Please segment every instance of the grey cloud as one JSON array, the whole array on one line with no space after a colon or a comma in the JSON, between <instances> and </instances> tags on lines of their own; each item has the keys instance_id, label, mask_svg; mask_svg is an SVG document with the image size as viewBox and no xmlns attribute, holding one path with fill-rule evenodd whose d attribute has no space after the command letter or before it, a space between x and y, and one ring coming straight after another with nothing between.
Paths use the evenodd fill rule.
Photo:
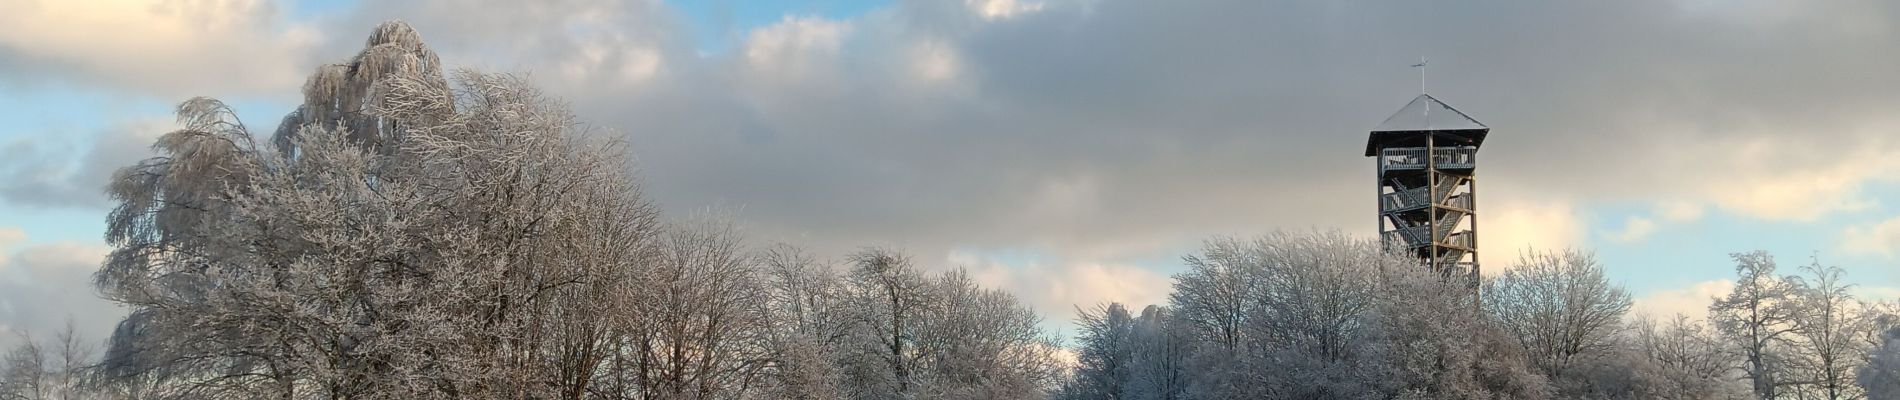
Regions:
<instances>
[{"instance_id":1,"label":"grey cloud","mask_svg":"<svg viewBox=\"0 0 1900 400\"><path fill-rule=\"evenodd\" d=\"M45 338L51 337L58 328L71 321L79 334L91 340L103 340L126 312L115 304L97 297L91 285L91 276L103 257L104 251L102 247L65 243L25 246L10 254L0 254L0 287L0 326Z\"/></svg>"},{"instance_id":2,"label":"grey cloud","mask_svg":"<svg viewBox=\"0 0 1900 400\"><path fill-rule=\"evenodd\" d=\"M57 141L62 135L51 134L33 138L23 138L0 145L0 201L17 206L51 208L67 207L103 210L109 206L103 189L116 169L153 155L149 149L153 137L164 130L163 125L149 122L128 122L96 134L87 147L77 149L69 143Z\"/></svg>"},{"instance_id":3,"label":"grey cloud","mask_svg":"<svg viewBox=\"0 0 1900 400\"><path fill-rule=\"evenodd\" d=\"M913 1L855 19L838 53L798 80L767 80L749 68L742 48L704 57L692 50L675 14L648 3L606 5L565 2L503 7L488 16L436 17L424 6L363 10L358 19L410 18L451 62L533 71L592 121L631 137L654 196L676 211L720 203L735 207L759 235L842 249L865 243L898 243L931 255L954 248L1030 247L1074 257L1117 257L1179 246L1210 234L1321 226L1368 232L1371 223L1370 162L1358 156L1366 131L1416 93L1415 56L1429 56L1432 93L1491 125L1496 132L1485 153L1487 194L1578 202L1697 196L1696 185L1731 178L1720 171L1685 167L1728 165L1732 147L1758 139L1778 146L1773 162L1823 166L1851 148L1895 145L1854 126L1876 122L1900 92L1900 55L1882 50L1895 41L1893 5L1869 1L1739 11L1693 2L1257 2L1105 0L1051 3L1039 11L986 22L954 2ZM603 76L558 77L556 64L606 33L571 29L576 14L613 22L621 40L661 50L664 70L652 81L617 84ZM947 43L964 67L951 90L920 89L908 81L903 59L914 44ZM1846 17L1866 22L1852 29L1835 26Z\"/></svg>"}]
</instances>

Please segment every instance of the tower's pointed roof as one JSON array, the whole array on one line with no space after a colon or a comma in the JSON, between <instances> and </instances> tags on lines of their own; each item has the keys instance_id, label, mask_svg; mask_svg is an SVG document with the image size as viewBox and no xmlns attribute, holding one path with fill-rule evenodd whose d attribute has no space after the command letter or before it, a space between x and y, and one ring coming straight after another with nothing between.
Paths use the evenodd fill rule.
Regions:
<instances>
[{"instance_id":1,"label":"tower's pointed roof","mask_svg":"<svg viewBox=\"0 0 1900 400\"><path fill-rule=\"evenodd\" d=\"M1480 146L1488 132L1488 127L1460 111L1449 106L1428 94L1421 94L1372 130L1367 143L1366 156L1374 156L1380 148L1393 147L1417 147L1426 145L1426 137L1438 137L1440 146L1452 144L1474 146Z\"/></svg>"},{"instance_id":2,"label":"tower's pointed roof","mask_svg":"<svg viewBox=\"0 0 1900 400\"><path fill-rule=\"evenodd\" d=\"M1371 132L1433 131L1438 130L1457 130L1488 129L1488 127L1465 114L1447 105L1428 94L1420 94L1396 113L1389 117Z\"/></svg>"}]
</instances>

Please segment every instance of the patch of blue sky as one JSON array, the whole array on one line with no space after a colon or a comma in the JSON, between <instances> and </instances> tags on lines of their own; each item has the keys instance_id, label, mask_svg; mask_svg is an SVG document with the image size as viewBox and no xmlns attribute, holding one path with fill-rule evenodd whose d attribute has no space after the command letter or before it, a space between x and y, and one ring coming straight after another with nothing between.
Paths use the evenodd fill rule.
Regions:
<instances>
[{"instance_id":1,"label":"patch of blue sky","mask_svg":"<svg viewBox=\"0 0 1900 400\"><path fill-rule=\"evenodd\" d=\"M22 206L0 203L0 228L18 228L26 235L21 246L65 242L94 244L103 242L105 210L85 208L57 208Z\"/></svg>"},{"instance_id":2,"label":"patch of blue sky","mask_svg":"<svg viewBox=\"0 0 1900 400\"><path fill-rule=\"evenodd\" d=\"M704 1L668 1L669 5L675 8L687 17L699 51L708 54L723 53L743 42L747 34L756 29L778 23L788 16L814 16L832 20L840 20L858 16L888 5L893 0L814 0L792 1L755 1L708 0Z\"/></svg>"},{"instance_id":3,"label":"patch of blue sky","mask_svg":"<svg viewBox=\"0 0 1900 400\"><path fill-rule=\"evenodd\" d=\"M1876 219L1875 215L1885 215L1879 207L1830 215L1814 221L1769 220L1712 209L1699 219L1682 222L1659 222L1656 231L1638 240L1626 242L1611 240L1605 232L1620 232L1630 217L1652 217L1650 207L1635 205L1610 205L1595 208L1592 214L1598 216L1590 225L1593 247L1611 280L1623 284L1637 295L1658 290L1678 289L1698 282L1734 278L1732 253L1764 250L1775 256L1782 273L1795 274L1799 266L1806 265L1818 258L1821 263L1843 268L1852 282L1865 285L1892 285L1896 283L1891 261L1875 255L1855 254L1841 250L1840 238L1843 227ZM1890 193L1900 188L1884 188Z\"/></svg>"},{"instance_id":4,"label":"patch of blue sky","mask_svg":"<svg viewBox=\"0 0 1900 400\"><path fill-rule=\"evenodd\" d=\"M338 14L354 8L360 3L356 0L297 0L290 2L288 12L290 19L301 20L321 16Z\"/></svg>"},{"instance_id":5,"label":"patch of blue sky","mask_svg":"<svg viewBox=\"0 0 1900 400\"><path fill-rule=\"evenodd\" d=\"M67 138L77 136L90 136L126 119L110 117L115 116L152 114L148 110L160 110L156 115L164 115L165 104L148 99L86 87L76 87L67 83L51 81L39 83L9 87L8 94L0 97L0 119L10 122L0 126L0 142L29 138L43 140L52 137Z\"/></svg>"}]
</instances>

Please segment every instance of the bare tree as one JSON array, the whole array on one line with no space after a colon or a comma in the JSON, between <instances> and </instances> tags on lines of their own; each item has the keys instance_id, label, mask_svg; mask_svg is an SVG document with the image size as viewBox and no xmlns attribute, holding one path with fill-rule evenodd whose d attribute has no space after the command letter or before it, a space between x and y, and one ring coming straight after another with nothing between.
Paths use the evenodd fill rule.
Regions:
<instances>
[{"instance_id":1,"label":"bare tree","mask_svg":"<svg viewBox=\"0 0 1900 400\"><path fill-rule=\"evenodd\" d=\"M762 300L756 265L746 255L735 232L726 223L702 222L696 225L670 229L663 238L657 263L646 280L655 289L641 302L646 305L639 326L631 327L639 341L637 379L646 398L717 398L738 395L754 388L766 356L765 338L761 336L764 317L757 305Z\"/></svg>"},{"instance_id":2,"label":"bare tree","mask_svg":"<svg viewBox=\"0 0 1900 400\"><path fill-rule=\"evenodd\" d=\"M1740 397L1746 390L1731 385L1738 360L1717 334L1703 324L1679 314L1662 323L1646 317L1634 321L1629 340L1631 348L1640 358L1620 367L1638 369L1649 376L1653 388L1646 392L1653 397L1684 399L1720 399Z\"/></svg>"},{"instance_id":3,"label":"bare tree","mask_svg":"<svg viewBox=\"0 0 1900 400\"><path fill-rule=\"evenodd\" d=\"M1830 400L1862 397L1854 384L1853 373L1863 361L1864 347L1863 332L1874 330L1863 309L1868 308L1850 293L1852 286L1843 281L1843 271L1837 267L1821 265L1818 260L1801 268L1807 277L1790 277L1792 296L1790 305L1794 307L1792 325L1791 355L1797 358L1790 378L1799 384L1798 389L1805 393L1804 397Z\"/></svg>"},{"instance_id":4,"label":"bare tree","mask_svg":"<svg viewBox=\"0 0 1900 400\"><path fill-rule=\"evenodd\" d=\"M1174 400L1184 398L1188 380L1187 359L1192 349L1192 338L1185 326L1169 308L1152 305L1145 308L1136 319L1131 333L1130 366L1130 379L1126 391L1131 399L1158 400Z\"/></svg>"},{"instance_id":5,"label":"bare tree","mask_svg":"<svg viewBox=\"0 0 1900 400\"><path fill-rule=\"evenodd\" d=\"M1870 352L1867 363L1858 370L1857 383L1865 392L1869 400L1900 400L1900 325L1896 325L1880 336L1881 343Z\"/></svg>"},{"instance_id":6,"label":"bare tree","mask_svg":"<svg viewBox=\"0 0 1900 400\"><path fill-rule=\"evenodd\" d=\"M0 399L13 400L37 400L51 398L54 389L52 379L48 376L49 358L39 342L27 335L21 334L17 336L20 343L8 351L0 361Z\"/></svg>"},{"instance_id":7,"label":"bare tree","mask_svg":"<svg viewBox=\"0 0 1900 400\"><path fill-rule=\"evenodd\" d=\"M1473 307L1468 290L1420 267L1415 259L1385 250L1375 242L1333 232L1312 234L1275 233L1252 241L1211 240L1202 254L1188 258L1190 270L1178 276L1173 299L1191 329L1195 349L1185 368L1188 383L1182 393L1185 398L1539 398L1548 396L1548 383L1525 363L1521 349L1509 341L1483 313Z\"/></svg>"},{"instance_id":8,"label":"bare tree","mask_svg":"<svg viewBox=\"0 0 1900 400\"><path fill-rule=\"evenodd\" d=\"M79 335L70 319L63 328L56 332L51 343L42 343L36 338L24 332L17 333L18 344L0 356L0 400L73 400L119 398L127 396L113 396L107 388L92 384L88 377L93 361L93 348Z\"/></svg>"},{"instance_id":9,"label":"bare tree","mask_svg":"<svg viewBox=\"0 0 1900 400\"><path fill-rule=\"evenodd\" d=\"M757 257L764 267L767 279L766 299L763 304L769 323L770 364L764 372L769 376L764 392L772 398L812 400L841 398L843 383L840 348L849 333L847 305L843 303L841 278L831 268L798 248L781 244L765 250Z\"/></svg>"},{"instance_id":10,"label":"bare tree","mask_svg":"<svg viewBox=\"0 0 1900 400\"><path fill-rule=\"evenodd\" d=\"M1757 252L1731 254L1736 262L1737 281L1734 290L1724 297L1717 298L1710 307L1710 317L1719 332L1727 338L1742 357L1742 371L1751 383L1752 390L1759 398L1775 398L1780 388L1785 385L1785 357L1782 352L1787 343L1787 335L1794 330L1795 306L1791 300L1794 288L1786 278L1776 275L1774 259L1767 252Z\"/></svg>"},{"instance_id":11,"label":"bare tree","mask_svg":"<svg viewBox=\"0 0 1900 400\"><path fill-rule=\"evenodd\" d=\"M1555 252L1526 252L1510 269L1485 283L1482 297L1485 306L1504 330L1512 335L1541 370L1554 380L1563 380L1571 367L1590 358L1608 356L1616 350L1618 333L1622 328L1622 318L1632 306L1631 296L1623 289L1610 283L1592 254L1574 249Z\"/></svg>"},{"instance_id":12,"label":"bare tree","mask_svg":"<svg viewBox=\"0 0 1900 400\"><path fill-rule=\"evenodd\" d=\"M853 314L857 324L855 345L856 361L846 372L852 374L850 393L856 398L876 398L911 394L922 353L917 348L916 327L935 293L925 279L911 264L909 257L893 250L872 248L853 254L848 258L851 268L848 276L850 300L860 306Z\"/></svg>"},{"instance_id":13,"label":"bare tree","mask_svg":"<svg viewBox=\"0 0 1900 400\"><path fill-rule=\"evenodd\" d=\"M1109 303L1089 309L1078 309L1077 324L1080 330L1076 351L1078 365L1069 386L1064 388L1066 396L1079 399L1131 399L1127 385L1132 380L1135 319L1121 303Z\"/></svg>"},{"instance_id":14,"label":"bare tree","mask_svg":"<svg viewBox=\"0 0 1900 400\"><path fill-rule=\"evenodd\" d=\"M1184 320L1188 321L1195 330L1230 354L1240 347L1243 335L1242 328L1251 306L1253 288L1258 277L1257 265L1250 262L1244 243L1233 239L1215 239L1205 244L1202 254L1187 256L1184 260L1189 270L1175 276L1174 291L1169 298Z\"/></svg>"},{"instance_id":15,"label":"bare tree","mask_svg":"<svg viewBox=\"0 0 1900 400\"><path fill-rule=\"evenodd\" d=\"M1041 318L1010 294L999 290L980 288L962 269L945 272L934 281L932 301L924 307L924 317L916 320L915 329L917 360L915 380L919 383L916 394L923 399L1042 399L1056 383L1057 372L1053 358L1060 346L1056 339L1048 336L1037 326Z\"/></svg>"},{"instance_id":16,"label":"bare tree","mask_svg":"<svg viewBox=\"0 0 1900 400\"><path fill-rule=\"evenodd\" d=\"M915 269L908 256L893 250L871 248L850 255L851 268L840 300L849 304L850 325L840 347L845 396L854 398L999 399L1027 399L1044 397L1055 384L1057 371L1054 354L1060 347L1037 326L1041 319L1013 296L997 290L980 288L960 269L932 278Z\"/></svg>"}]
</instances>

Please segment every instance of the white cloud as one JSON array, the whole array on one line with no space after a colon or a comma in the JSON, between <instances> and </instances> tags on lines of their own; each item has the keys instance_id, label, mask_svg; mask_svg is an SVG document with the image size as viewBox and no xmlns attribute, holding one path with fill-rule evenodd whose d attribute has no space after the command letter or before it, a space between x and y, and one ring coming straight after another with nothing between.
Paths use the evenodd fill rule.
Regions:
<instances>
[{"instance_id":1,"label":"white cloud","mask_svg":"<svg viewBox=\"0 0 1900 400\"><path fill-rule=\"evenodd\" d=\"M76 74L68 77L84 83L99 83L171 97L238 91L248 93L293 91L301 80L307 54L321 39L313 28L299 25L284 25L276 4L265 0L174 1L151 0L54 1L34 0L0 0L0 53L12 52L49 74Z\"/></svg>"},{"instance_id":2,"label":"white cloud","mask_svg":"<svg viewBox=\"0 0 1900 400\"><path fill-rule=\"evenodd\" d=\"M1653 234L1665 223L1676 224L1697 220L1704 214L1703 206L1693 202L1677 200L1658 203L1652 212L1653 217L1633 216L1626 219L1621 229L1608 234L1609 238L1614 241L1625 243L1639 242Z\"/></svg>"},{"instance_id":3,"label":"white cloud","mask_svg":"<svg viewBox=\"0 0 1900 400\"><path fill-rule=\"evenodd\" d=\"M650 80L659 74L664 63L663 54L653 46L621 40L598 40L580 46L577 52L559 66L569 81L582 81L592 78L608 78L611 82L626 83L642 83Z\"/></svg>"},{"instance_id":4,"label":"white cloud","mask_svg":"<svg viewBox=\"0 0 1900 400\"><path fill-rule=\"evenodd\" d=\"M1646 315L1656 318L1668 318L1678 314L1699 320L1706 320L1708 307L1715 297L1725 295L1733 290L1734 282L1728 279L1699 282L1683 288L1659 290L1636 297L1633 301L1631 317Z\"/></svg>"},{"instance_id":5,"label":"white cloud","mask_svg":"<svg viewBox=\"0 0 1900 400\"><path fill-rule=\"evenodd\" d=\"M1667 201L1659 203L1656 207L1655 214L1665 220L1671 222L1685 222L1697 220L1702 217L1704 213L1704 209L1701 205L1694 202L1676 200L1678 201Z\"/></svg>"},{"instance_id":6,"label":"white cloud","mask_svg":"<svg viewBox=\"0 0 1900 400\"><path fill-rule=\"evenodd\" d=\"M1617 232L1610 235L1610 239L1620 242L1626 243L1639 241L1647 237L1657 229L1657 223L1652 219L1641 217L1631 217L1624 222L1624 228Z\"/></svg>"},{"instance_id":7,"label":"white cloud","mask_svg":"<svg viewBox=\"0 0 1900 400\"><path fill-rule=\"evenodd\" d=\"M0 249L8 248L25 240L25 232L19 228L5 227L0 227ZM0 264L1 267L5 264Z\"/></svg>"},{"instance_id":8,"label":"white cloud","mask_svg":"<svg viewBox=\"0 0 1900 400\"><path fill-rule=\"evenodd\" d=\"M801 17L788 15L776 24L756 29L748 37L744 45L743 53L748 66L756 72L781 79L796 79L826 66L826 62L838 53L845 35L850 31L851 24L814 17Z\"/></svg>"},{"instance_id":9,"label":"white cloud","mask_svg":"<svg viewBox=\"0 0 1900 400\"><path fill-rule=\"evenodd\" d=\"M978 15L986 19L1001 19L1016 16L1022 14L1043 10L1044 4L1040 2L1011 0L965 0L965 4Z\"/></svg>"},{"instance_id":10,"label":"white cloud","mask_svg":"<svg viewBox=\"0 0 1900 400\"><path fill-rule=\"evenodd\" d=\"M1705 195L1712 203L1728 211L1765 220L1811 222L1827 215L1867 209L1876 202L1863 191L1868 182L1887 180L1900 171L1900 159L1892 156L1894 150L1878 142L1861 146L1835 149L1819 147L1810 140L1772 136L1709 146L1716 151L1701 155L1706 162L1704 167L1724 172L1706 179ZM1871 122L1862 122L1864 130L1878 133L1849 133L1850 137L1861 135L1882 135L1900 126L1900 122L1882 118Z\"/></svg>"},{"instance_id":11,"label":"white cloud","mask_svg":"<svg viewBox=\"0 0 1900 400\"><path fill-rule=\"evenodd\" d=\"M1015 263L969 251L953 251L945 258L950 265L965 268L978 283L986 287L1003 289L1021 298L1048 321L1066 323L1074 320L1076 307L1086 308L1109 302L1120 302L1135 310L1150 305L1165 304L1172 285L1171 277L1140 267L1107 262L1085 261L1042 262L1036 261Z\"/></svg>"},{"instance_id":12,"label":"white cloud","mask_svg":"<svg viewBox=\"0 0 1900 400\"><path fill-rule=\"evenodd\" d=\"M1553 250L1583 245L1582 240L1584 229L1582 220L1573 205L1562 202L1508 201L1495 204L1486 204L1478 215L1481 220L1479 225L1480 255L1485 274L1492 275L1507 270L1524 250Z\"/></svg>"},{"instance_id":13,"label":"white cloud","mask_svg":"<svg viewBox=\"0 0 1900 400\"><path fill-rule=\"evenodd\" d=\"M954 80L960 74L963 67L960 58L955 49L949 43L938 40L923 40L914 44L910 52L913 74L919 82L927 84L935 84Z\"/></svg>"},{"instance_id":14,"label":"white cloud","mask_svg":"<svg viewBox=\"0 0 1900 400\"><path fill-rule=\"evenodd\" d=\"M1876 223L1846 227L1841 234L1840 241L1842 250L1849 253L1858 254L1872 254L1890 258L1900 253L1900 216Z\"/></svg>"}]
</instances>

